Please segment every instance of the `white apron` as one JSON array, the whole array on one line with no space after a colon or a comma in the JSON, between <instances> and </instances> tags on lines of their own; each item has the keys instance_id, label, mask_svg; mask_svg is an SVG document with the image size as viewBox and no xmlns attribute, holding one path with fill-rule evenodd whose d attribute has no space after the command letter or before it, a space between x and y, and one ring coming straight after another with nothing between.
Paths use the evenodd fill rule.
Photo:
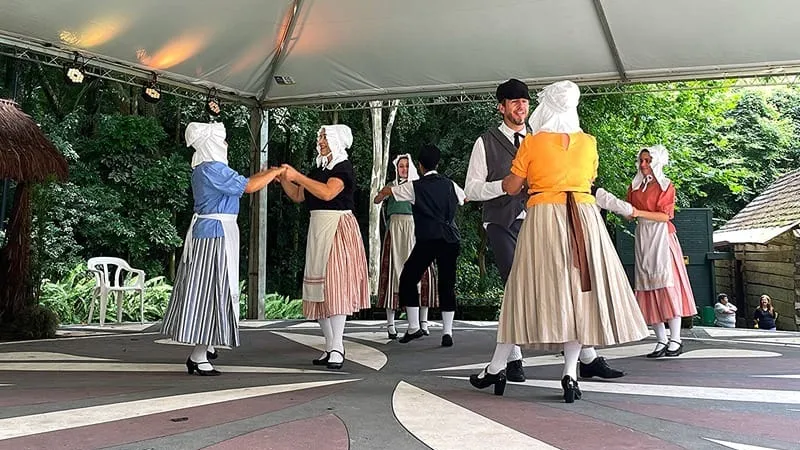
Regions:
<instances>
[{"instance_id":1,"label":"white apron","mask_svg":"<svg viewBox=\"0 0 800 450\"><path fill-rule=\"evenodd\" d=\"M193 232L193 227L198 219L208 219L220 221L223 229L226 261L232 306L238 323L240 310L239 305L240 290L239 292L239 263L240 237L237 222L237 214L198 214L194 213L185 240L183 255L182 260L185 265L192 252Z\"/></svg>"},{"instance_id":2,"label":"white apron","mask_svg":"<svg viewBox=\"0 0 800 450\"><path fill-rule=\"evenodd\" d=\"M351 214L350 210L312 210L308 231L303 284L303 300L313 302L323 302L326 270L333 242L340 218L346 214Z\"/></svg>"},{"instance_id":3,"label":"white apron","mask_svg":"<svg viewBox=\"0 0 800 450\"><path fill-rule=\"evenodd\" d=\"M669 236L668 223L639 218L635 234L635 291L649 291L672 286L674 285L672 264L669 245Z\"/></svg>"}]
</instances>

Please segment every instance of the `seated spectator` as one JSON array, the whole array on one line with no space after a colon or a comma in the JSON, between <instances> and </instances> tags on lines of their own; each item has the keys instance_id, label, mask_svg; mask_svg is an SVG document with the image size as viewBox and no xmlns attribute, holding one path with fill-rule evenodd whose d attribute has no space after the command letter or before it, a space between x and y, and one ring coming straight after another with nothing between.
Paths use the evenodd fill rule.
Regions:
<instances>
[{"instance_id":1,"label":"seated spectator","mask_svg":"<svg viewBox=\"0 0 800 450\"><path fill-rule=\"evenodd\" d=\"M715 315L715 320L714 324L718 327L735 328L736 324L736 315L737 309L735 305L729 303L727 294L723 293L718 294L718 300L714 307Z\"/></svg>"}]
</instances>

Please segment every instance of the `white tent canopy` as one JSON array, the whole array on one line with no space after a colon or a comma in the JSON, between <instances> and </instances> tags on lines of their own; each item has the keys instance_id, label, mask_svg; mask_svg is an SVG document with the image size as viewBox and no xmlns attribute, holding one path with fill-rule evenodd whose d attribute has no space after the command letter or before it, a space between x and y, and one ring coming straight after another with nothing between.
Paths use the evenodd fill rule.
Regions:
<instances>
[{"instance_id":1,"label":"white tent canopy","mask_svg":"<svg viewBox=\"0 0 800 450\"><path fill-rule=\"evenodd\" d=\"M63 64L76 49L92 66L146 78L154 70L162 82L202 91L212 86L244 101L270 106L490 91L501 81L514 76L535 86L566 77L582 84L594 84L800 73L800 2L793 0L345 0L160 0L5 0L0 3L0 43L5 47L64 57ZM275 77L290 77L294 84L278 84Z\"/></svg>"}]
</instances>

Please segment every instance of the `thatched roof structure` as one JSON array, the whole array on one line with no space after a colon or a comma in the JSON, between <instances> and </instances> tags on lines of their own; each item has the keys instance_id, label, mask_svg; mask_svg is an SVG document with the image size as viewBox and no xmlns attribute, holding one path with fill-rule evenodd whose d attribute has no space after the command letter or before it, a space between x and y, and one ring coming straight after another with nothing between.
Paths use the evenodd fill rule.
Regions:
<instances>
[{"instance_id":1,"label":"thatched roof structure","mask_svg":"<svg viewBox=\"0 0 800 450\"><path fill-rule=\"evenodd\" d=\"M53 176L60 180L66 180L68 172L68 165L65 159L48 139L33 120L19 108L17 104L10 100L0 99L0 179L10 179L20 182L41 182Z\"/></svg>"}]
</instances>

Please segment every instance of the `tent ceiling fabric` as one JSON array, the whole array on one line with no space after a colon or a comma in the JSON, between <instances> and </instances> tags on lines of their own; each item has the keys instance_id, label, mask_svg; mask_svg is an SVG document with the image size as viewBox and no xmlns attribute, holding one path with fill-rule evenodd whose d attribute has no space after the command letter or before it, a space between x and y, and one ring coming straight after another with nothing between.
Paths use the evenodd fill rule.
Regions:
<instances>
[{"instance_id":1,"label":"tent ceiling fabric","mask_svg":"<svg viewBox=\"0 0 800 450\"><path fill-rule=\"evenodd\" d=\"M80 52L99 61L158 72L160 77L198 87L216 87L244 98L257 98L269 106L486 91L508 77L519 77L535 87L565 77L584 84L672 80L775 73L800 73L800 2L793 0L507 0L502 2L481 0L237 0L226 2L207 0L136 1L106 0L4 0L0 5L0 38ZM278 85L269 75L292 77L295 85ZM283 51L278 53L280 36L290 29ZM610 36L605 35L602 15L606 18ZM615 62L614 51L618 52L621 69Z\"/></svg>"}]
</instances>

